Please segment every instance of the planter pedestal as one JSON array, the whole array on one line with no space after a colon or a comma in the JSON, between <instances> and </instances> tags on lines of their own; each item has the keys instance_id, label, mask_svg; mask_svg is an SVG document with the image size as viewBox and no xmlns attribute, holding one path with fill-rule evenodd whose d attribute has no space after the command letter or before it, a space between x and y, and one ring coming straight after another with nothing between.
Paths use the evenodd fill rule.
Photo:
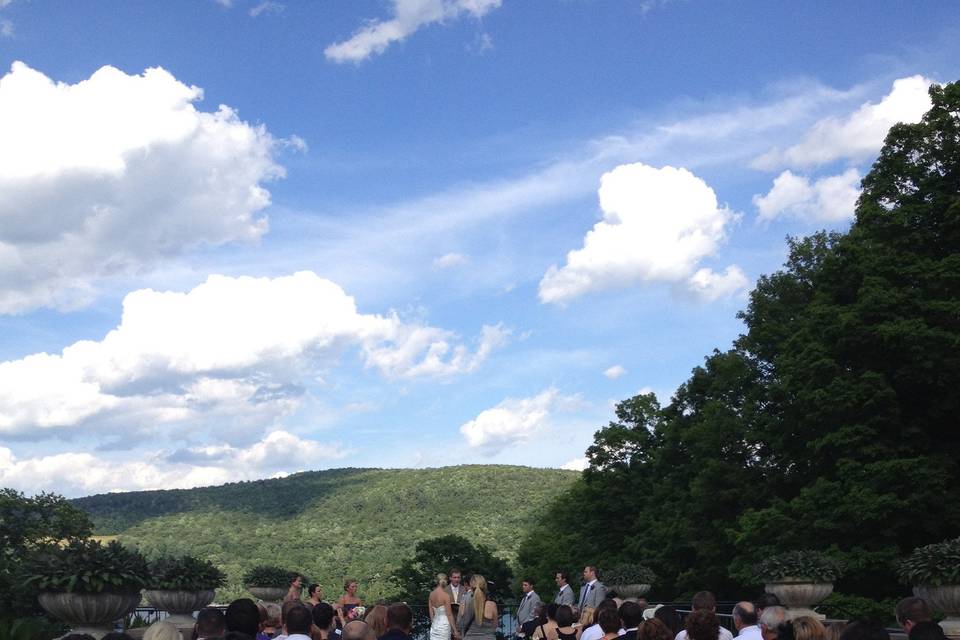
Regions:
<instances>
[{"instance_id":1,"label":"planter pedestal","mask_svg":"<svg viewBox=\"0 0 960 640\"><path fill-rule=\"evenodd\" d=\"M169 615L166 620L180 627L185 626L192 626L195 622L192 614L208 605L213 601L215 593L213 590L193 591L165 590L145 590L145 595L148 602L157 609L166 611Z\"/></svg>"},{"instance_id":2,"label":"planter pedestal","mask_svg":"<svg viewBox=\"0 0 960 640\"><path fill-rule=\"evenodd\" d=\"M257 598L263 601L272 602L278 602L284 598L288 591L288 588L284 587L268 587L248 586L247 588L250 593Z\"/></svg>"},{"instance_id":3,"label":"planter pedestal","mask_svg":"<svg viewBox=\"0 0 960 640\"><path fill-rule=\"evenodd\" d=\"M140 594L122 594L100 593L96 594L78 593L61 593L45 592L38 595L38 602L47 612L71 626L71 633L86 633L98 639L113 630L113 623L135 609L140 602Z\"/></svg>"},{"instance_id":4,"label":"planter pedestal","mask_svg":"<svg viewBox=\"0 0 960 640\"><path fill-rule=\"evenodd\" d=\"M616 584L614 585L609 585L608 588L616 592L618 596L624 599L636 599L644 595L649 592L651 588L651 584Z\"/></svg>"},{"instance_id":5,"label":"planter pedestal","mask_svg":"<svg viewBox=\"0 0 960 640\"><path fill-rule=\"evenodd\" d=\"M960 585L947 585L945 586L920 586L913 589L915 595L925 600L933 610L944 613L947 617L939 623L945 635L953 640L960 640Z\"/></svg>"},{"instance_id":6,"label":"planter pedestal","mask_svg":"<svg viewBox=\"0 0 960 640\"><path fill-rule=\"evenodd\" d=\"M833 583L817 583L799 578L785 578L778 581L765 584L765 591L776 595L783 606L787 608L788 618L794 618L802 616L810 616L823 621L827 616L815 612L812 608L833 592Z\"/></svg>"}]
</instances>

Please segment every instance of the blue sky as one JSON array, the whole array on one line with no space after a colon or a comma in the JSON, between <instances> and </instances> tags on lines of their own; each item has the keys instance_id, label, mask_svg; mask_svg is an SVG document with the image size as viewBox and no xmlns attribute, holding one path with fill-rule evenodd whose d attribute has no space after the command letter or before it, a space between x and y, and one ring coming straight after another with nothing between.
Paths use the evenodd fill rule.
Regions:
<instances>
[{"instance_id":1,"label":"blue sky","mask_svg":"<svg viewBox=\"0 0 960 640\"><path fill-rule=\"evenodd\" d=\"M757 277L776 270L785 258L785 236L848 227L859 184L892 122L916 120L927 109L926 86L958 79L960 13L952 2L803 2L416 0L337 2L218 0L147 2L0 0L0 447L0 482L28 492L54 490L71 496L116 490L186 487L341 466L430 466L483 462L578 468L594 431L612 418L612 405L643 390L656 392L663 403L713 348L726 349L743 327L735 317Z\"/></svg>"}]
</instances>

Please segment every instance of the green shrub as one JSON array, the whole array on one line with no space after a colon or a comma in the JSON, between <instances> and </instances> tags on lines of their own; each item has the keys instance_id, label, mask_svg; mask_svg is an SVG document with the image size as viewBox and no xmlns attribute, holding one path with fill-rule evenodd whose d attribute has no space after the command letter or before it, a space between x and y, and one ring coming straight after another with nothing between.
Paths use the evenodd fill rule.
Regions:
<instances>
[{"instance_id":1,"label":"green shrub","mask_svg":"<svg viewBox=\"0 0 960 640\"><path fill-rule=\"evenodd\" d=\"M819 551L803 550L796 550L772 556L759 563L755 570L755 577L758 582L767 582L781 580L785 578L800 578L807 579L817 582L833 582L841 575L843 567L841 562Z\"/></svg>"},{"instance_id":2,"label":"green shrub","mask_svg":"<svg viewBox=\"0 0 960 640\"><path fill-rule=\"evenodd\" d=\"M960 584L960 536L958 538L924 546L916 549L905 559L898 563L897 570L898 577L904 584L919 586L936 586Z\"/></svg>"},{"instance_id":3,"label":"green shrub","mask_svg":"<svg viewBox=\"0 0 960 640\"><path fill-rule=\"evenodd\" d=\"M149 567L150 576L147 585L148 589L167 590L196 591L212 590L226 585L226 575L212 563L189 555L177 557L169 556L159 558L150 562Z\"/></svg>"},{"instance_id":4,"label":"green shrub","mask_svg":"<svg viewBox=\"0 0 960 640\"><path fill-rule=\"evenodd\" d=\"M832 593L817 607L818 611L825 614L829 619L854 620L865 620L885 627L897 625L894 614L896 600L891 599L885 600L877 600L860 596L837 593Z\"/></svg>"},{"instance_id":5,"label":"green shrub","mask_svg":"<svg viewBox=\"0 0 960 640\"><path fill-rule=\"evenodd\" d=\"M298 575L304 578L304 582L308 582L302 573L268 565L258 565L247 571L244 575L244 584L249 587L288 587Z\"/></svg>"},{"instance_id":6,"label":"green shrub","mask_svg":"<svg viewBox=\"0 0 960 640\"><path fill-rule=\"evenodd\" d=\"M643 565L637 564L621 564L613 567L607 570L603 571L603 580L608 584L620 585L633 584L653 584L657 578L656 574L649 568Z\"/></svg>"},{"instance_id":7,"label":"green shrub","mask_svg":"<svg viewBox=\"0 0 960 640\"><path fill-rule=\"evenodd\" d=\"M96 540L75 540L62 547L50 547L32 558L28 566L26 584L40 591L95 593L137 593L147 584L149 574L146 560L137 550L125 548L114 540L104 546Z\"/></svg>"}]
</instances>

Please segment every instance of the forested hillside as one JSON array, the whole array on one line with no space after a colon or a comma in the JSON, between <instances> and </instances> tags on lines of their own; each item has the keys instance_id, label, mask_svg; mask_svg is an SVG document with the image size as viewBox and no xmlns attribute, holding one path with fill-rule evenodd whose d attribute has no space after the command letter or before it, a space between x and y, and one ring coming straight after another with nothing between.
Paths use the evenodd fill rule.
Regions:
<instances>
[{"instance_id":1,"label":"forested hillside","mask_svg":"<svg viewBox=\"0 0 960 640\"><path fill-rule=\"evenodd\" d=\"M302 473L283 478L194 489L106 494L74 500L74 504L88 512L94 520L96 535L115 535L122 543L135 545L148 554L160 552L197 554L212 560L229 574L229 593L237 593L242 572L255 564L271 563L303 571L322 584L329 595L335 598L345 577L361 581L361 596L372 600L397 590L386 579L404 558L411 556L417 541L449 534L462 535L473 543L485 545L498 555L513 560L522 532L527 531L545 507L580 475L569 471L503 466L461 466L419 470L343 469Z\"/></svg>"}]
</instances>

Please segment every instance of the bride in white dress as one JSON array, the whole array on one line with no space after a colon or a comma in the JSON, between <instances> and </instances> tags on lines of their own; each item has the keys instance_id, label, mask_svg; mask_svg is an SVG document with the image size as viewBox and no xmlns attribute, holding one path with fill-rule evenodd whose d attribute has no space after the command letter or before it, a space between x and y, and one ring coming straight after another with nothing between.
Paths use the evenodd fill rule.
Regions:
<instances>
[{"instance_id":1,"label":"bride in white dress","mask_svg":"<svg viewBox=\"0 0 960 640\"><path fill-rule=\"evenodd\" d=\"M453 638L459 640L460 634L455 623L451 605L452 599L450 595L446 590L448 583L446 574L440 573L436 575L437 587L431 591L428 601L428 608L431 618L431 625L429 633L429 640L449 640Z\"/></svg>"}]
</instances>

